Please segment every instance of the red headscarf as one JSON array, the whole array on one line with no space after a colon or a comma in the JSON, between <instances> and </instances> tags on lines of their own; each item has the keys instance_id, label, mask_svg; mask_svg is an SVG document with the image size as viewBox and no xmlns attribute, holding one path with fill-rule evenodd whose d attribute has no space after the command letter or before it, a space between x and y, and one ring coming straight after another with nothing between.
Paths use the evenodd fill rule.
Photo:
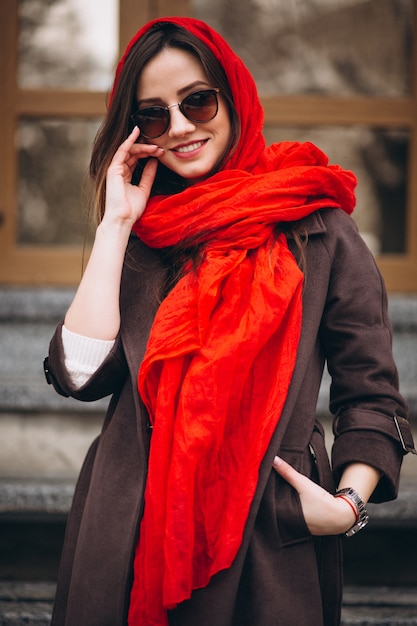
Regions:
<instances>
[{"instance_id":1,"label":"red headscarf","mask_svg":"<svg viewBox=\"0 0 417 626\"><path fill-rule=\"evenodd\" d=\"M206 586L213 575L232 564L239 548L258 479L259 468L285 403L296 359L302 316L302 275L288 249L284 235L274 236L277 223L297 220L320 208L339 207L350 213L354 206L354 175L328 163L327 157L312 144L280 143L266 149L262 133L263 113L252 76L239 58L216 32L200 21L183 17L157 19L141 29L130 43L118 67L115 88L125 60L135 42L157 22L173 22L202 39L225 69L241 124L241 137L237 148L220 173L173 196L152 198L134 230L149 247L162 248L191 240L204 244L203 258L197 269L190 268L161 304L154 321L139 378L139 390L154 427L152 437L144 511L134 565L134 576L128 626L167 625L166 611L189 597L194 589Z\"/></svg>"},{"instance_id":2,"label":"red headscarf","mask_svg":"<svg viewBox=\"0 0 417 626\"><path fill-rule=\"evenodd\" d=\"M238 148L224 169L232 169L237 168L249 171L256 165L259 157L265 147L265 142L262 132L264 116L262 107L259 100L256 85L249 71L240 59L221 36L202 21L183 17L157 18L144 26L131 40L117 67L113 90L116 88L120 74L126 59L135 43L156 24L163 22L174 23L183 28L204 42L220 63L225 71L239 117L241 125L241 138Z\"/></svg>"}]
</instances>

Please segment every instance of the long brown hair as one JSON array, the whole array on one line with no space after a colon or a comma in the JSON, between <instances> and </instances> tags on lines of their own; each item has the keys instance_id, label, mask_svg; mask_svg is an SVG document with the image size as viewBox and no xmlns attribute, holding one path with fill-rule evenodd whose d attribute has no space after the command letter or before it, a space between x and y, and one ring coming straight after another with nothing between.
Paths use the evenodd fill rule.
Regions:
<instances>
[{"instance_id":1,"label":"long brown hair","mask_svg":"<svg viewBox=\"0 0 417 626\"><path fill-rule=\"evenodd\" d=\"M113 93L108 113L96 137L90 163L90 175L93 182L93 194L91 208L99 222L104 215L106 173L115 152L132 129L131 116L136 108L136 92L139 78L146 64L165 48L176 48L190 52L199 60L210 82L219 89L228 107L232 130L228 147L222 161L217 165L216 170L220 169L222 165L230 156L238 142L240 133L240 123L233 101L233 97L223 68L206 45L198 38L184 29L172 23L162 22L156 24L138 40L131 50L125 62ZM186 181L159 164L152 195L175 193L184 189ZM134 184L139 181L146 160L140 160L132 178Z\"/></svg>"}]
</instances>

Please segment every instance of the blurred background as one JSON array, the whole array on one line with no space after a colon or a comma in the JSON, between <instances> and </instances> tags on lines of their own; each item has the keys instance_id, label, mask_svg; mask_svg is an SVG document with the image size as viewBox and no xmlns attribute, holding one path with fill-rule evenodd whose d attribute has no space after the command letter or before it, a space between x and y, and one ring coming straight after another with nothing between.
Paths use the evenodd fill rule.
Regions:
<instances>
[{"instance_id":1,"label":"blurred background","mask_svg":"<svg viewBox=\"0 0 417 626\"><path fill-rule=\"evenodd\" d=\"M394 332L394 350L400 372L401 388L410 405L413 430L417 428L417 0L88 0L0 0L0 547L0 624L48 624L65 523L77 474L87 449L100 429L107 401L85 405L58 396L44 381L42 366L52 332L71 301L94 230L87 211L88 181L87 172L92 143L102 118L119 53L136 30L149 19L164 15L191 15L206 21L223 34L253 72L265 109L265 133L268 143L283 140L313 141L329 155L330 160L355 171L358 178L357 205L354 217L386 280ZM368 530L346 544L344 624L401 624L417 624L417 572L415 568L417 514L416 459L406 456L399 500L373 509ZM318 410L326 425L331 446L331 424L327 409L328 379L324 380Z\"/></svg>"}]
</instances>

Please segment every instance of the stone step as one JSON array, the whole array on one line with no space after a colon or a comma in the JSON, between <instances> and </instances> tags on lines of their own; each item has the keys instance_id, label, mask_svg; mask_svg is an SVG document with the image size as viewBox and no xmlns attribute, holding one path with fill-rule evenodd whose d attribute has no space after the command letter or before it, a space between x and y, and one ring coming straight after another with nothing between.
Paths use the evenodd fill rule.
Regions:
<instances>
[{"instance_id":1,"label":"stone step","mask_svg":"<svg viewBox=\"0 0 417 626\"><path fill-rule=\"evenodd\" d=\"M54 517L65 518L69 511L74 490L74 480L42 480L0 479L0 520L22 518ZM417 485L415 480L404 480L401 485L397 499L391 502L377 504L368 504L368 510L370 517L369 527L374 528L388 527L417 528Z\"/></svg>"},{"instance_id":2,"label":"stone step","mask_svg":"<svg viewBox=\"0 0 417 626\"><path fill-rule=\"evenodd\" d=\"M64 535L66 519L70 506L74 488L74 481L23 481L2 479L0 483L0 580L56 580ZM415 539L417 524L417 486L415 481L406 481L401 486L399 497L395 501L379 505L368 505L370 520L368 527L356 536L343 541L345 583L351 585L391 585L410 586L417 585L417 572L415 565L417 558L417 543Z\"/></svg>"},{"instance_id":3,"label":"stone step","mask_svg":"<svg viewBox=\"0 0 417 626\"><path fill-rule=\"evenodd\" d=\"M51 582L18 582L0 581L0 626L21 626L25 625L42 626L49 626L51 620L52 606L55 590L55 584Z\"/></svg>"},{"instance_id":4,"label":"stone step","mask_svg":"<svg viewBox=\"0 0 417 626\"><path fill-rule=\"evenodd\" d=\"M34 519L44 518L51 519L56 518L65 519L69 511L74 491L74 480L40 480L0 479L0 522L5 520Z\"/></svg>"},{"instance_id":5,"label":"stone step","mask_svg":"<svg viewBox=\"0 0 417 626\"><path fill-rule=\"evenodd\" d=\"M70 508L74 490L74 481L69 479L65 480L34 480L6 479L2 478L0 482L0 522L29 520L40 521L65 521ZM370 518L368 529L391 529L395 528L412 529L417 527L417 483L409 478L401 482L398 498L391 502L367 505Z\"/></svg>"},{"instance_id":6,"label":"stone step","mask_svg":"<svg viewBox=\"0 0 417 626\"><path fill-rule=\"evenodd\" d=\"M346 587L345 592L342 613L342 626L417 626L417 587L408 588L366 587ZM0 626L21 626L25 625L42 626L48 626L50 622L55 586L52 582L12 582L2 581L0 585Z\"/></svg>"},{"instance_id":7,"label":"stone step","mask_svg":"<svg viewBox=\"0 0 417 626\"><path fill-rule=\"evenodd\" d=\"M346 586L344 593L344 598L342 612L342 626L417 626L417 587L370 587Z\"/></svg>"},{"instance_id":8,"label":"stone step","mask_svg":"<svg viewBox=\"0 0 417 626\"><path fill-rule=\"evenodd\" d=\"M74 289L36 288L10 288L0 287L0 355L14 355L12 368L9 358L0 358L0 411L37 411L58 410L90 413L96 411L104 410L108 403L106 399L90 403L83 403L80 410L80 403L73 399L66 399L55 393L45 382L42 366L42 361L47 352L50 339L58 322L64 315L74 295ZM399 371L402 391L408 401L413 419L417 418L417 296L390 294L389 303L389 310L393 326L393 349ZM319 399L319 412L327 411L329 379L325 377Z\"/></svg>"}]
</instances>

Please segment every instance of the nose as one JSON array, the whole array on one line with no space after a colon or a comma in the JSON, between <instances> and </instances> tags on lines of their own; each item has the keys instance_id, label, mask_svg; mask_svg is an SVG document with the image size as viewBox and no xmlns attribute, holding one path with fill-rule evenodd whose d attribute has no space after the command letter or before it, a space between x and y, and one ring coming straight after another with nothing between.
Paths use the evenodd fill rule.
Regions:
<instances>
[{"instance_id":1,"label":"nose","mask_svg":"<svg viewBox=\"0 0 417 626\"><path fill-rule=\"evenodd\" d=\"M196 127L194 123L187 119L182 113L179 108L178 104L169 106L170 112L170 123L168 133L170 137L183 136L190 133L194 131Z\"/></svg>"}]
</instances>

